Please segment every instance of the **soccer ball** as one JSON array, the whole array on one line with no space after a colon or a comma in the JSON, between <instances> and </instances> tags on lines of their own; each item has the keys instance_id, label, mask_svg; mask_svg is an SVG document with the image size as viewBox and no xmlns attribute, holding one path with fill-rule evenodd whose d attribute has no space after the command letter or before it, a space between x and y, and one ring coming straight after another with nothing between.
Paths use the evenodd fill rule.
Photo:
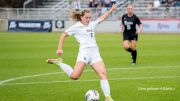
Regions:
<instances>
[{"instance_id":1,"label":"soccer ball","mask_svg":"<svg viewBox=\"0 0 180 101\"><path fill-rule=\"evenodd\" d=\"M85 95L86 101L98 101L99 99L99 93L95 90L88 90Z\"/></svg>"}]
</instances>

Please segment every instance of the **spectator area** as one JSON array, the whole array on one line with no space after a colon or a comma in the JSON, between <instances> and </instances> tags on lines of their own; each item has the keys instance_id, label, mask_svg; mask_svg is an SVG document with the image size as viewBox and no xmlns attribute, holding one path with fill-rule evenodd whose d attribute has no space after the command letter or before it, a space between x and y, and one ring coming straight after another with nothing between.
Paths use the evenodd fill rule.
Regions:
<instances>
[{"instance_id":1,"label":"spectator area","mask_svg":"<svg viewBox=\"0 0 180 101\"><path fill-rule=\"evenodd\" d=\"M28 3L24 6L25 5L23 4L27 2L27 0L2 0L2 2L0 5L0 14L1 12L0 18L17 19L52 19L57 20L55 19L65 20L69 20L69 10L73 10L90 9L92 10L94 16L93 20L99 16L109 9L111 7L112 3L118 2L119 3L118 10L110 16L107 20L115 20L117 19L126 12L126 6L130 3L134 5L134 12L141 18L180 18L180 0L38 0L32 1Z\"/></svg>"}]
</instances>

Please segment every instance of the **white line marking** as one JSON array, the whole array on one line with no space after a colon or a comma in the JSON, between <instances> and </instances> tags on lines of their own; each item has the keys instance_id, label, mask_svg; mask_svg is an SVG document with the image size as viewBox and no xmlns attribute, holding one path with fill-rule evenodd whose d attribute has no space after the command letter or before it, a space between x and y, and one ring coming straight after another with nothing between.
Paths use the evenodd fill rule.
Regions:
<instances>
[{"instance_id":1,"label":"white line marking","mask_svg":"<svg viewBox=\"0 0 180 101\"><path fill-rule=\"evenodd\" d=\"M9 79L0 81L0 85L1 85L8 82L17 80L26 78L30 78L35 77L48 75L59 74L64 73L62 72L55 72L53 73L49 73L39 74L35 75L25 76L14 78Z\"/></svg>"},{"instance_id":2,"label":"white line marking","mask_svg":"<svg viewBox=\"0 0 180 101\"><path fill-rule=\"evenodd\" d=\"M109 71L116 70L124 70L137 69L147 69L156 68L154 69L159 68L175 68L180 67L180 66L146 66L148 67L142 66L143 67L130 66L132 67L122 68L117 68L105 69L107 70L111 70Z\"/></svg>"},{"instance_id":3,"label":"white line marking","mask_svg":"<svg viewBox=\"0 0 180 101\"><path fill-rule=\"evenodd\" d=\"M41 76L52 75L57 74L61 74L65 72L55 72L53 73L46 73L34 75L25 76L13 78L8 79L0 81L0 85L2 85L2 84L17 80L22 79L36 77ZM115 68L107 69L108 71L119 70L125 70L136 69L140 69L155 68L173 68L180 67L180 66L156 66L142 67L135 67L137 66L133 67L121 68ZM86 70L83 72L89 72L93 70L91 70Z\"/></svg>"},{"instance_id":4,"label":"white line marking","mask_svg":"<svg viewBox=\"0 0 180 101\"><path fill-rule=\"evenodd\" d=\"M2 84L2 86L18 85L28 85L41 84L45 84L58 83L62 83L77 82L95 82L100 80L98 79L93 79L89 80L75 80L77 81L70 80L56 81L41 82L36 82L22 83L16 83L6 84ZM176 78L180 78L180 76L158 76L156 77L141 77L127 78L117 78L109 79L111 81L128 80L136 80L151 79L169 79Z\"/></svg>"}]
</instances>

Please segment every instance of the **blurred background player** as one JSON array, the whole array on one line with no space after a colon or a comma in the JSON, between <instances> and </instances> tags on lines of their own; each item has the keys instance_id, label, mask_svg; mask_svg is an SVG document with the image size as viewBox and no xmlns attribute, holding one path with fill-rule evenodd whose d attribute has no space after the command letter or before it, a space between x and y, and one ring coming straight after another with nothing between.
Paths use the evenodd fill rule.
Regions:
<instances>
[{"instance_id":1,"label":"blurred background player","mask_svg":"<svg viewBox=\"0 0 180 101\"><path fill-rule=\"evenodd\" d=\"M105 65L100 55L99 50L99 49L96 42L94 30L96 26L107 18L112 12L116 10L117 6L117 5L114 4L111 8L111 9L106 12L96 20L94 21L90 21L91 19L92 13L88 10L84 10L80 12L72 12L72 17L75 21L79 21L77 23L69 28L63 33L62 34L60 38L58 47L57 52L57 54L61 56L63 53L63 49L62 49L65 38L71 35L73 35L80 44L79 51L76 63L74 67L74 70L68 65L64 63L63 64L61 59L48 59L47 62L49 63L53 63L58 65L71 79L76 80L80 77L86 65L89 64L98 75L100 79L100 82L101 88L105 96L105 101L113 101L113 99L111 97L109 83L107 78L107 74L105 69Z\"/></svg>"},{"instance_id":2,"label":"blurred background player","mask_svg":"<svg viewBox=\"0 0 180 101\"><path fill-rule=\"evenodd\" d=\"M136 48L138 39L138 35L139 35L142 29L142 24L140 20L133 12L133 5L129 4L127 7L127 14L124 14L122 17L122 27L121 31L123 34L123 46L125 50L131 53L132 59L132 65L135 65L136 64L137 52ZM136 31L136 25L138 25L138 29Z\"/></svg>"}]
</instances>

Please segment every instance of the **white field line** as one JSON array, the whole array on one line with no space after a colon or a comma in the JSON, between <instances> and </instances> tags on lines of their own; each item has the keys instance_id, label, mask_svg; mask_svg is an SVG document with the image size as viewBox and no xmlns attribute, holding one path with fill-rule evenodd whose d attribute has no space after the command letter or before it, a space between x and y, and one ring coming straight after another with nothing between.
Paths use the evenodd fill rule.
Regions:
<instances>
[{"instance_id":1,"label":"white field line","mask_svg":"<svg viewBox=\"0 0 180 101\"><path fill-rule=\"evenodd\" d=\"M13 78L8 79L0 81L0 85L13 81L21 79L29 78L41 76L52 75L57 74L61 74L65 72L56 72L52 73L48 73L40 74L25 76ZM137 69L141 69L156 68L173 68L180 67L180 66L150 66L148 67L134 67L120 68L114 68L108 69L106 70L110 71L117 70L115 71L120 70L124 70ZM89 72L93 70L91 70L86 70L83 72Z\"/></svg>"},{"instance_id":2,"label":"white field line","mask_svg":"<svg viewBox=\"0 0 180 101\"><path fill-rule=\"evenodd\" d=\"M47 73L34 75L25 76L14 78L12 78L0 81L0 85L8 82L17 80L22 79L35 77L42 76L51 75L56 74L60 74L64 72L55 72L53 73Z\"/></svg>"},{"instance_id":3,"label":"white field line","mask_svg":"<svg viewBox=\"0 0 180 101\"><path fill-rule=\"evenodd\" d=\"M18 85L28 85L41 84L45 84L60 83L64 83L75 82L73 83L78 82L96 82L100 80L98 79L93 79L89 80L75 80L77 81L69 80L55 81L40 82L32 82L18 83L3 84L1 84L1 86L5 86ZM180 76L157 76L153 77L140 77L126 78L116 78L110 79L108 80L113 81L128 80L137 80L152 79L169 79L176 78L180 78Z\"/></svg>"}]
</instances>

